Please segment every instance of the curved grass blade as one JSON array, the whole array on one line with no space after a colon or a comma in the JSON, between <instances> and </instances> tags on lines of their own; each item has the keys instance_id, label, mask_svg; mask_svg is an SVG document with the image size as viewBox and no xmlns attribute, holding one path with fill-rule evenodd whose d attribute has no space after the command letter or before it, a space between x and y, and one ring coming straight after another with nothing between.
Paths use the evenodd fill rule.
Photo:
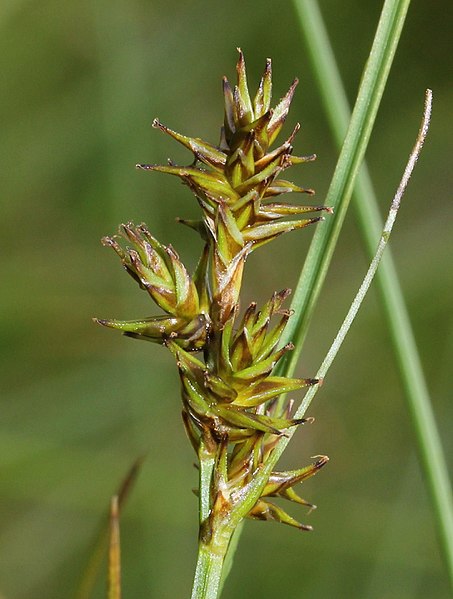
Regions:
<instances>
[{"instance_id":1,"label":"curved grass blade","mask_svg":"<svg viewBox=\"0 0 453 599\"><path fill-rule=\"evenodd\" d=\"M438 527L438 534L452 585L453 581L453 508L448 470L435 420L428 389L412 328L390 249L387 249L376 277L386 317L410 415L420 458ZM299 21L306 44L313 71L319 85L320 93L335 141L340 148L350 119L350 109L339 71L318 4L314 1L294 1L299 17ZM382 227L376 195L365 163L357 177L353 206L358 219L360 232L369 255L373 256L375 241Z\"/></svg>"},{"instance_id":2,"label":"curved grass blade","mask_svg":"<svg viewBox=\"0 0 453 599\"><path fill-rule=\"evenodd\" d=\"M321 380L325 377L348 332L367 293L375 275L381 260L396 218L400 203L418 158L427 133L431 113L432 97L432 92L427 90L425 98L425 106L421 126L417 136L415 145L411 153L402 178L392 202L376 251L368 270L345 318L325 358L316 375ZM285 437L280 438L261 471L249 485L254 489L244 500L243 504L239 508L241 512L247 514L260 496L271 473L293 435L294 430L288 430ZM319 384L310 388L294 415L295 418L302 418L305 414L319 388Z\"/></svg>"},{"instance_id":3,"label":"curved grass blade","mask_svg":"<svg viewBox=\"0 0 453 599\"><path fill-rule=\"evenodd\" d=\"M410 0L386 0L384 4L368 60L363 74L354 109L349 126L329 189L325 204L334 208L334 214L316 229L300 278L293 296L292 307L296 314L289 322L284 334L283 344L291 340L296 347L290 356L283 358L278 372L287 374L293 371L298 360L306 333L329 266L351 197L357 175L365 153L399 40Z\"/></svg>"},{"instance_id":4,"label":"curved grass blade","mask_svg":"<svg viewBox=\"0 0 453 599\"><path fill-rule=\"evenodd\" d=\"M367 293L376 273L382 258L384 250L387 244L400 206L401 201L425 140L429 125L432 103L432 91L427 89L425 97L425 106L421 125L415 143L396 193L392 201L388 215L374 256L368 270L345 318L333 342L316 375L320 380L324 379L350 328ZM266 464L266 468L273 468L292 436L293 431L289 430L285 438L279 440L275 450ZM306 412L313 398L319 389L319 385L310 387L301 404L294 414L294 418L302 418Z\"/></svg>"}]
</instances>

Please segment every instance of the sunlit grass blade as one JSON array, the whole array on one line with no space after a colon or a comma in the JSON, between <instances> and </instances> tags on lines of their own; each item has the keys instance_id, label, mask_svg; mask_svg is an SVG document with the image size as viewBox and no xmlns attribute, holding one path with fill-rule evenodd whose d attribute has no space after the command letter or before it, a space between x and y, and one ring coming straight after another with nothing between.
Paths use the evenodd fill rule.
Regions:
<instances>
[{"instance_id":1,"label":"sunlit grass blade","mask_svg":"<svg viewBox=\"0 0 453 599\"><path fill-rule=\"evenodd\" d=\"M315 232L312 243L293 297L292 308L295 312L285 331L283 342L292 341L296 346L292 354L283 359L280 368L285 375L293 371L297 363L312 315L324 281L349 204L357 175L365 153L399 40L410 0L387 0L384 4L368 60L363 74L354 109L349 126L328 192L325 204L334 208L334 212Z\"/></svg>"},{"instance_id":2,"label":"sunlit grass blade","mask_svg":"<svg viewBox=\"0 0 453 599\"><path fill-rule=\"evenodd\" d=\"M430 120L432 103L432 90L427 90L425 97L425 104L422 121L414 147L411 153L400 183L391 204L389 212L381 234L377 248L368 270L345 318L316 375L319 380L324 379L338 352L348 332L368 291L376 273L386 247L400 206L401 201L424 143L428 129ZM293 431L289 430L286 436L279 440L274 451L270 456L265 467L266 472L261 473L257 478L265 477L274 467L293 435ZM317 385L310 388L294 415L297 419L303 417L320 387Z\"/></svg>"},{"instance_id":3,"label":"sunlit grass blade","mask_svg":"<svg viewBox=\"0 0 453 599\"><path fill-rule=\"evenodd\" d=\"M453 583L453 509L448 471L432 409L428 390L414 336L390 250L387 250L376 277L406 397L421 461L438 524L439 536L450 577ZM319 87L322 100L336 144L340 149L350 118L350 109L337 64L317 1L294 0L295 5L315 77ZM373 255L375 242L382 227L376 196L365 163L357 177L353 206L358 217L360 233L369 254Z\"/></svg>"}]
</instances>

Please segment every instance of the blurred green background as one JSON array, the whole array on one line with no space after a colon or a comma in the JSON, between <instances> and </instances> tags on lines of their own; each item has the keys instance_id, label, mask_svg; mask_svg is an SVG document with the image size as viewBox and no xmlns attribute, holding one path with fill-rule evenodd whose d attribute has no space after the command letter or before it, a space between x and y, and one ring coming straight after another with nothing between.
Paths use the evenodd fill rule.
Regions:
<instances>
[{"instance_id":1,"label":"blurred green background","mask_svg":"<svg viewBox=\"0 0 453 599\"><path fill-rule=\"evenodd\" d=\"M222 116L221 75L233 78L237 45L244 49L252 89L256 86L267 56L273 57L275 100L282 96L296 74L301 80L287 125L302 122L295 153L318 153L318 162L293 170L294 181L317 189L317 202L322 203L337 159L291 2L139 0L61 2L56 0L3 0L0 6L1 229L0 596L4 599L59 599L73 596L110 498L133 460L147 451L147 460L122 518L124 597L187 598L196 559L197 505L191 489L197 485L192 452L181 427L177 377L171 356L159 347L127 339L92 324L91 316L131 318L152 314L154 307L123 272L115 255L101 247L98 239L126 220L145 221L159 240L173 243L187 264L194 266L201 245L193 233L174 223L175 216L195 217L198 209L189 191L175 179L134 170L135 162L191 162L186 151L149 126L154 116L178 131L216 142ZM225 599L286 597L398 599L449 596L432 517L414 446L414 440L383 316L373 288L310 414L317 422L297 434L285 456L285 466L302 467L315 454L328 454L332 460L319 476L305 483L303 496L319 505L310 516L295 509L294 516L316 527L312 535L271 523L248 522L224 594ZM450 465L453 442L448 383L453 354L451 152L451 23L453 4L448 0L433 3L413 1L367 156L383 213L390 202L418 128L425 87L434 89L434 113L429 137L400 212L392 243ZM351 210L310 332L299 374L313 376L368 265ZM383 3L376 0L325 0L321 4L352 103ZM274 290L294 285L313 230L287 235L251 257L246 270L247 299L266 300ZM104 571L93 597L105 597Z\"/></svg>"}]
</instances>

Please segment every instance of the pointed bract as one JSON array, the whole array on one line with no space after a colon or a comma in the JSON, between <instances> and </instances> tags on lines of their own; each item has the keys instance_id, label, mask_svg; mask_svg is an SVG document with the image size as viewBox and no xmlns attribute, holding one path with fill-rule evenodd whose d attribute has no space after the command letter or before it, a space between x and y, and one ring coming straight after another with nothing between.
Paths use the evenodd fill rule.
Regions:
<instances>
[{"instance_id":1,"label":"pointed bract","mask_svg":"<svg viewBox=\"0 0 453 599\"><path fill-rule=\"evenodd\" d=\"M300 523L285 512L282 508L264 500L259 500L252 510L249 512L248 517L253 519L269 521L270 520L279 522L296 528L305 531L311 531L313 530L312 526L303 524Z\"/></svg>"}]
</instances>

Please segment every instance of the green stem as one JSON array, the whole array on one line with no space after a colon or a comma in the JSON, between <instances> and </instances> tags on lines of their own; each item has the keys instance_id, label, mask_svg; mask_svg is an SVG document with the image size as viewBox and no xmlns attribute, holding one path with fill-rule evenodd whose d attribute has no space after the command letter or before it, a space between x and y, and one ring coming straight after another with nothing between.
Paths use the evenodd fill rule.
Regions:
<instances>
[{"instance_id":1,"label":"green stem","mask_svg":"<svg viewBox=\"0 0 453 599\"><path fill-rule=\"evenodd\" d=\"M362 79L353 113L326 199L326 204L333 207L336 211L316 231L294 294L292 306L296 316L290 320L284 334L283 343L292 340L295 346L294 351L287 354L281 363L280 372L289 373L293 372L297 363L313 312L326 276L351 197L357 174L365 153L403 26L410 0L385 0L374 40Z\"/></svg>"},{"instance_id":2,"label":"green stem","mask_svg":"<svg viewBox=\"0 0 453 599\"><path fill-rule=\"evenodd\" d=\"M399 186L391 204L387 219L381 234L377 249L364 279L337 334L316 375L321 380L325 377L337 354L353 322L375 276L382 258L384 250L387 244L399 209L400 203L424 143L429 125L432 103L432 90L427 90L425 98L425 106L422 123L413 149L410 156ZM275 465L292 437L295 429L293 428L287 432L286 436L281 438L265 465L266 474ZM319 389L319 384L310 388L293 417L298 418L303 417ZM257 479L263 475L259 474Z\"/></svg>"},{"instance_id":3,"label":"green stem","mask_svg":"<svg viewBox=\"0 0 453 599\"><path fill-rule=\"evenodd\" d=\"M221 555L214 553L209 546L204 545L200 542L198 557L191 599L217 599L224 559L227 549L227 545L225 548L225 554Z\"/></svg>"},{"instance_id":4,"label":"green stem","mask_svg":"<svg viewBox=\"0 0 453 599\"><path fill-rule=\"evenodd\" d=\"M453 583L453 509L448 471L439 436L421 363L411 325L391 253L388 249L376 277L392 341L417 442L422 465L437 522L440 541L450 577ZM320 90L323 103L336 142L340 149L350 118L350 110L335 58L317 1L295 1L302 31L305 38L309 56ZM375 241L382 227L376 195L365 163L358 175L354 199L354 205L364 243L369 254L373 255Z\"/></svg>"},{"instance_id":5,"label":"green stem","mask_svg":"<svg viewBox=\"0 0 453 599\"><path fill-rule=\"evenodd\" d=\"M209 448L209 443L206 443L202 435L200 439L200 446L198 451L199 461L199 518L200 526L209 517L210 509L210 493L212 477L215 461L215 454Z\"/></svg>"},{"instance_id":6,"label":"green stem","mask_svg":"<svg viewBox=\"0 0 453 599\"><path fill-rule=\"evenodd\" d=\"M244 519L236 526L230 542L228 548L223 567L222 576L220 583L219 590L219 596L221 595L223 588L224 583L228 576L232 568L235 552L238 545L244 524Z\"/></svg>"},{"instance_id":7,"label":"green stem","mask_svg":"<svg viewBox=\"0 0 453 599\"><path fill-rule=\"evenodd\" d=\"M223 566L232 535L238 522L234 521L229 512L227 521L222 521L220 517L212 518L212 502L211 493L214 470L218 448L210 436L200 435L200 445L198 451L199 463L199 542L197 562L192 593L192 599L216 599L221 591Z\"/></svg>"},{"instance_id":8,"label":"green stem","mask_svg":"<svg viewBox=\"0 0 453 599\"><path fill-rule=\"evenodd\" d=\"M215 531L207 543L201 533L200 537L197 562L191 599L216 599L219 595L220 586L224 561L232 534L234 530L231 526L229 527L220 527Z\"/></svg>"}]
</instances>

